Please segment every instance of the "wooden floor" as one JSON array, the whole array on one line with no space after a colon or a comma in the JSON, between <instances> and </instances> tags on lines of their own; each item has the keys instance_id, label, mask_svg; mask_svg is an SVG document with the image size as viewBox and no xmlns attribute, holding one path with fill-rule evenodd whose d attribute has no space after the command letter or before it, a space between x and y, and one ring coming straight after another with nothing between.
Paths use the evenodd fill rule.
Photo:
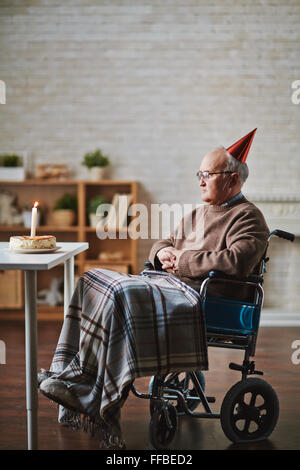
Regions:
<instances>
[{"instance_id":1,"label":"wooden floor","mask_svg":"<svg viewBox=\"0 0 300 470\"><path fill-rule=\"evenodd\" d=\"M271 384L278 394L280 405L280 417L276 428L268 440L256 444L234 445L224 436L219 420L212 420L181 417L178 431L171 446L173 450L250 449L300 449L300 365L294 365L291 360L292 350L291 345L294 340L300 340L300 328L261 328L256 353L256 368L265 372L264 379ZM27 443L26 425L24 327L23 321L0 321L0 339L5 341L7 354L6 365L0 365L0 450L17 450L26 449ZM39 449L98 449L97 441L82 431L73 431L57 424L57 406L39 393ZM240 373L227 369L230 361L239 362L242 356L242 352L213 348L209 348L210 369L206 374L207 394L216 396L217 400L212 406L213 410L218 412L225 394L232 385L240 380ZM122 411L122 427L128 450L151 450L148 437L149 405L148 400L138 399L130 393ZM39 353L38 366L48 369L60 329L60 323L40 321L38 327ZM138 390L146 392L149 378L137 379L135 383Z\"/></svg>"}]
</instances>

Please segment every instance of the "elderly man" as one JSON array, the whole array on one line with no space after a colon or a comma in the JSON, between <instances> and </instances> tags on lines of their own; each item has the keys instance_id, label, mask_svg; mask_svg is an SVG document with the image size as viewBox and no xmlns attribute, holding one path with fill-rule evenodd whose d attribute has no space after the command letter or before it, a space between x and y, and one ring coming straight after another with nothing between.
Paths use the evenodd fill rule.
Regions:
<instances>
[{"instance_id":1,"label":"elderly man","mask_svg":"<svg viewBox=\"0 0 300 470\"><path fill-rule=\"evenodd\" d=\"M260 211L242 195L241 188L249 173L245 162L255 130L226 150L222 147L206 155L197 174L199 178L203 201L207 203L194 210L183 220L169 238L155 243L150 251L150 260L156 269L143 271L140 275L129 275L103 269L94 269L83 274L77 284L62 329L50 370L42 372L39 376L40 389L43 394L61 405L59 422L73 426L92 426L98 430L102 448L122 448L123 444L120 423L120 409L126 398L131 384L136 377L194 370L207 370L208 366L204 319L198 291L203 279L212 268L242 278L255 270L267 245L268 228ZM226 288L225 296L235 295ZM222 295L220 288L216 295Z\"/></svg>"},{"instance_id":2,"label":"elderly man","mask_svg":"<svg viewBox=\"0 0 300 470\"><path fill-rule=\"evenodd\" d=\"M262 257L266 248L269 230L262 214L257 207L246 199L242 194L241 189L248 176L248 167L245 163L256 129L227 149L219 148L205 155L202 161L197 175L199 179L202 199L207 205L196 208L188 217L190 224L186 224L184 218L179 226L168 239L159 241L154 244L150 253L150 260L156 269L162 269L177 276L183 281L198 291L203 280L211 270L218 270L230 275L242 278L257 272ZM209 294L220 297L224 295L228 298L243 298L245 291L230 290L227 284L223 286L219 284L216 288L210 287ZM199 231L202 236L191 239L190 233L197 234Z\"/></svg>"}]
</instances>

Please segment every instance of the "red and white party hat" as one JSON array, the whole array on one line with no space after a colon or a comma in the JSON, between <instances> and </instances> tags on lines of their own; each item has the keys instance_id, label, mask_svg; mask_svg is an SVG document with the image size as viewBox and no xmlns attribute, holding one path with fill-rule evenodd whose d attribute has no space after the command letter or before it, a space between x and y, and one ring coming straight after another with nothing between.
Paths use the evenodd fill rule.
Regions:
<instances>
[{"instance_id":1,"label":"red and white party hat","mask_svg":"<svg viewBox=\"0 0 300 470\"><path fill-rule=\"evenodd\" d=\"M257 129L256 127L255 129L240 139L235 143L225 150L229 153L235 158L240 161L244 163L246 161L252 142Z\"/></svg>"}]
</instances>

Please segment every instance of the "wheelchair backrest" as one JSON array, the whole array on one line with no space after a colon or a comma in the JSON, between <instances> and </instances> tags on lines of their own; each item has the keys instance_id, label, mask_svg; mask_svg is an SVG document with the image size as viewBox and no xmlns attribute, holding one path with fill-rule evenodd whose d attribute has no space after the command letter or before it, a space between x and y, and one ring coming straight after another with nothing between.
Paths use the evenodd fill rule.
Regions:
<instances>
[{"instance_id":1,"label":"wheelchair backrest","mask_svg":"<svg viewBox=\"0 0 300 470\"><path fill-rule=\"evenodd\" d=\"M269 241L274 235L287 240L294 241L295 235L278 229L271 232L268 237L267 246L263 256L257 268L257 273L256 282L253 282L253 302L249 302L222 298L208 297L204 296L202 304L204 309L207 330L218 333L227 334L256 334L259 327L260 316L263 303L263 291L262 286L263 280L262 276L266 271L265 267L268 260L267 255L267 250L269 245ZM247 280L243 281L235 280L228 280L228 278L222 280L228 282L238 282L247 284ZM251 278L251 275L248 279L250 282L255 280L255 276Z\"/></svg>"}]
</instances>

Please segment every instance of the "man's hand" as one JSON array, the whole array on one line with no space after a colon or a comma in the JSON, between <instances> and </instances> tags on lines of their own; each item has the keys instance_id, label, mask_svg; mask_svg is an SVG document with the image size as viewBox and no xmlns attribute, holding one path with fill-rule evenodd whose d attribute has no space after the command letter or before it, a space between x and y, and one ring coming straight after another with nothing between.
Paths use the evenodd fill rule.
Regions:
<instances>
[{"instance_id":1,"label":"man's hand","mask_svg":"<svg viewBox=\"0 0 300 470\"><path fill-rule=\"evenodd\" d=\"M180 255L182 252L173 247L167 247L162 249L157 253L157 257L158 257L162 265L162 269L172 274L176 274L178 267L178 262Z\"/></svg>"},{"instance_id":2,"label":"man's hand","mask_svg":"<svg viewBox=\"0 0 300 470\"><path fill-rule=\"evenodd\" d=\"M160 250L157 254L157 256L160 261L162 265L162 269L169 271L167 272L172 272L175 261L175 256L172 252L173 247L168 247Z\"/></svg>"}]
</instances>

